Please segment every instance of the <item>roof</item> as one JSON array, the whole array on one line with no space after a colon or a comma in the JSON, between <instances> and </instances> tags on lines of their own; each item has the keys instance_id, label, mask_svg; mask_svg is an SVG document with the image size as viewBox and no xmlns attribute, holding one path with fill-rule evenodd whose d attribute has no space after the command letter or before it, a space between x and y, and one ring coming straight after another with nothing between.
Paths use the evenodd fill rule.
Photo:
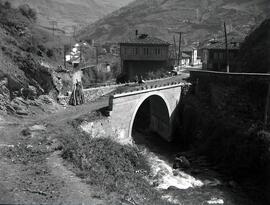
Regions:
<instances>
[{"instance_id":1,"label":"roof","mask_svg":"<svg viewBox=\"0 0 270 205\"><path fill-rule=\"evenodd\" d=\"M126 39L119 43L122 44L133 44L140 45L138 44L145 45L164 45L168 46L171 45L167 42L156 37L152 37L147 35L139 35L139 36L132 38L130 38Z\"/></svg>"},{"instance_id":2,"label":"roof","mask_svg":"<svg viewBox=\"0 0 270 205\"><path fill-rule=\"evenodd\" d=\"M182 58L190 58L190 55L186 54L187 53L182 52Z\"/></svg>"},{"instance_id":3,"label":"roof","mask_svg":"<svg viewBox=\"0 0 270 205\"><path fill-rule=\"evenodd\" d=\"M198 49L194 46L184 46L181 50L184 52L192 52L193 51Z\"/></svg>"},{"instance_id":4,"label":"roof","mask_svg":"<svg viewBox=\"0 0 270 205\"><path fill-rule=\"evenodd\" d=\"M203 46L203 49L210 49L225 50L226 48L225 42L212 42L210 43L206 44L208 45ZM231 50L236 50L240 49L240 42L228 42L228 49Z\"/></svg>"}]
</instances>

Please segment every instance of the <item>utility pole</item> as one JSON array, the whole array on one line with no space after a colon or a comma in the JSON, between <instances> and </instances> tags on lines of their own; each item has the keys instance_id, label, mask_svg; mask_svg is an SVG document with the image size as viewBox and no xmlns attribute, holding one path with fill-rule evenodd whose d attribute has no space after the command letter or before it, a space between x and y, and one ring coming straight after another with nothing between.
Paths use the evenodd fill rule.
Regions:
<instances>
[{"instance_id":1,"label":"utility pole","mask_svg":"<svg viewBox=\"0 0 270 205\"><path fill-rule=\"evenodd\" d=\"M76 26L74 25L72 26L73 30L73 37L75 40L76 32Z\"/></svg>"},{"instance_id":2,"label":"utility pole","mask_svg":"<svg viewBox=\"0 0 270 205\"><path fill-rule=\"evenodd\" d=\"M226 54L226 68L228 74L230 72L229 61L229 53L228 46L227 33L226 24L224 21L224 28L225 40Z\"/></svg>"},{"instance_id":3,"label":"utility pole","mask_svg":"<svg viewBox=\"0 0 270 205\"><path fill-rule=\"evenodd\" d=\"M99 62L98 59L98 46L95 46L96 50L96 64L97 66Z\"/></svg>"},{"instance_id":4,"label":"utility pole","mask_svg":"<svg viewBox=\"0 0 270 205\"><path fill-rule=\"evenodd\" d=\"M55 35L55 29L57 25L57 21L50 21L50 23L52 26L53 34L53 38Z\"/></svg>"},{"instance_id":5,"label":"utility pole","mask_svg":"<svg viewBox=\"0 0 270 205\"><path fill-rule=\"evenodd\" d=\"M180 66L181 56L182 58L181 53L181 46L182 36L182 32L179 32L179 43L178 56L178 66Z\"/></svg>"},{"instance_id":6,"label":"utility pole","mask_svg":"<svg viewBox=\"0 0 270 205\"><path fill-rule=\"evenodd\" d=\"M177 56L176 45L175 35L173 35L174 47L174 58L175 60ZM174 63L175 65L175 62Z\"/></svg>"}]
</instances>

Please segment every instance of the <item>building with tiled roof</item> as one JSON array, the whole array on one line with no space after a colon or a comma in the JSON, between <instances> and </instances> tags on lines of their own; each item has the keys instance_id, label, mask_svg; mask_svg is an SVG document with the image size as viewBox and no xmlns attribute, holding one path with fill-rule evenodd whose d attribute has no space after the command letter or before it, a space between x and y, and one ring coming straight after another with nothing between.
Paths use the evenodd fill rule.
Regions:
<instances>
[{"instance_id":1,"label":"building with tiled roof","mask_svg":"<svg viewBox=\"0 0 270 205\"><path fill-rule=\"evenodd\" d=\"M137 30L134 37L126 39L119 43L120 45L121 70L121 72L124 80L121 81L134 81L138 76L142 76L142 78L147 78L150 73L155 72L162 70L167 69L169 60L169 43L158 38L150 36L146 34L138 34Z\"/></svg>"},{"instance_id":2,"label":"building with tiled roof","mask_svg":"<svg viewBox=\"0 0 270 205\"><path fill-rule=\"evenodd\" d=\"M217 41L213 40L202 46L202 61L203 69L207 70L222 71L226 71L227 63L227 58L225 41ZM239 39L238 39L230 38L232 39L228 39L229 66L232 68L236 66L237 66L236 58L237 58L240 48L241 43Z\"/></svg>"}]
</instances>

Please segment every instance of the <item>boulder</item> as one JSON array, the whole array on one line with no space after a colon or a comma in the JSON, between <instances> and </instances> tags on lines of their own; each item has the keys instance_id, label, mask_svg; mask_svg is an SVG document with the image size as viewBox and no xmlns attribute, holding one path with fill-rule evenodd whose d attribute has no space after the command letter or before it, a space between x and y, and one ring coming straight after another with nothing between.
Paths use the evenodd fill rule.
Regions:
<instances>
[{"instance_id":1,"label":"boulder","mask_svg":"<svg viewBox=\"0 0 270 205\"><path fill-rule=\"evenodd\" d=\"M50 96L46 95L41 95L40 97L39 95L39 99L42 103L49 104L53 104L54 102L54 101Z\"/></svg>"},{"instance_id":2,"label":"boulder","mask_svg":"<svg viewBox=\"0 0 270 205\"><path fill-rule=\"evenodd\" d=\"M29 99L33 100L36 99L37 95L37 89L33 86L28 85L30 86L26 87L25 87L21 89L21 93L24 99L27 99L25 100Z\"/></svg>"},{"instance_id":3,"label":"boulder","mask_svg":"<svg viewBox=\"0 0 270 205\"><path fill-rule=\"evenodd\" d=\"M28 115L28 112L25 110L19 110L15 112L17 113L15 114L20 115Z\"/></svg>"},{"instance_id":4,"label":"boulder","mask_svg":"<svg viewBox=\"0 0 270 205\"><path fill-rule=\"evenodd\" d=\"M184 156L178 156L174 159L173 168L175 169L179 169L177 168L184 169L189 169L190 167L190 163L188 159Z\"/></svg>"}]
</instances>

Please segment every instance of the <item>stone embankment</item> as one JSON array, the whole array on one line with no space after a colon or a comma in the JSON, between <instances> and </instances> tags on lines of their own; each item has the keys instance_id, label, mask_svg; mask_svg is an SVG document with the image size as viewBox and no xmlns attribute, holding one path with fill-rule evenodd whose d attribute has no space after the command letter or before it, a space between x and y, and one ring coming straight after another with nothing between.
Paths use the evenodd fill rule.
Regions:
<instances>
[{"instance_id":1,"label":"stone embankment","mask_svg":"<svg viewBox=\"0 0 270 205\"><path fill-rule=\"evenodd\" d=\"M191 73L191 80L193 85L183 99L179 113L181 124L180 135L179 140L188 147L193 146L201 154L207 155L210 160L217 166L222 167L222 171L242 185L245 189L256 197L270 201L269 195L270 187L270 142L269 123L265 128L263 125L265 105L265 98L267 91L267 84L260 81L255 75L245 78L244 76L213 73L209 72L197 71ZM251 190L255 187L258 187L259 191Z\"/></svg>"}]
</instances>

